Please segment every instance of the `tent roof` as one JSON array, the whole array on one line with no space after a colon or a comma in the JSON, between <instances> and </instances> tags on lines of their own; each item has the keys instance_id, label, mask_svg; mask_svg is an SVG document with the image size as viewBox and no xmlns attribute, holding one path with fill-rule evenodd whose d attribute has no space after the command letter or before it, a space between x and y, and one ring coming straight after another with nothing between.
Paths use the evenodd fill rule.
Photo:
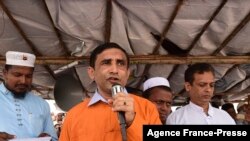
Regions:
<instances>
[{"instance_id":1,"label":"tent roof","mask_svg":"<svg viewBox=\"0 0 250 141\"><path fill-rule=\"evenodd\" d=\"M38 57L37 65L34 76L33 87L42 97L46 98L53 99L54 86L58 77L59 72L68 68L73 68L76 77L81 83L82 87L86 93L93 92L95 86L88 77L86 71L88 64L88 57L91 51L99 44L105 42L117 42L131 55L132 61L131 67L132 71L128 86L141 89L141 85L145 79L155 76L160 76L168 78L172 88L176 94L175 103L182 103L186 101L186 95L183 89L183 74L188 65L197 62L207 62L213 64L216 71L216 90L215 94L227 101L235 101L244 99L249 95L250 87L250 59L249 55L250 51L250 28L249 24L250 16L250 0L244 0L164 0L71 0L21 0L2 0L0 3L1 16L0 14L0 63L4 65L4 55L9 50L14 50L35 53ZM70 84L65 83L65 86Z\"/></svg>"}]
</instances>

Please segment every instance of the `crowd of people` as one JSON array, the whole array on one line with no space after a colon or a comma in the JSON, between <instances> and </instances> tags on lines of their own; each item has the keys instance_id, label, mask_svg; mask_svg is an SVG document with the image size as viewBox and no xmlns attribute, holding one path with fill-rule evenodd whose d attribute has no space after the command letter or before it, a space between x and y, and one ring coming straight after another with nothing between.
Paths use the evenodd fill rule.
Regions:
<instances>
[{"instance_id":1,"label":"crowd of people","mask_svg":"<svg viewBox=\"0 0 250 141\"><path fill-rule=\"evenodd\" d=\"M66 113L65 112L61 112L57 113L51 112L52 119L54 126L54 128L58 137L60 136L61 129L63 124L64 119L66 115Z\"/></svg>"},{"instance_id":2,"label":"crowd of people","mask_svg":"<svg viewBox=\"0 0 250 141\"><path fill-rule=\"evenodd\" d=\"M215 78L214 69L210 64L204 63L193 64L189 66L184 75L185 81L184 85L185 89L189 95L190 100L188 104L173 112L171 108L173 100L173 93L169 82L166 78L160 77L152 77L144 82L142 97L129 93L125 87L130 74L130 59L126 51L119 45L115 43L105 43L95 48L90 57L89 67L87 71L90 78L96 83L97 87L93 97L84 99L84 101L76 105L66 113L59 113L56 117L56 122L54 125L50 113L49 105L41 98L33 94L30 90L33 76L35 60L35 56L29 53L10 51L6 52L6 64L3 70L4 81L0 86L0 102L2 105L0 108L3 116L0 116L0 141L5 141L16 138L51 137L51 140L67 141L72 140L76 141L79 140L99 141L112 140L120 141L124 140L135 141L141 141L142 137L143 125L182 124L197 124L201 125L216 124L232 125L239 124L247 124L250 120L250 109L248 104L238 107L238 114L232 109L231 104L223 105L221 109L213 107L210 102L214 92ZM115 84L121 85L122 89L115 94L112 91ZM244 115L244 117L239 118L239 115Z\"/></svg>"}]
</instances>

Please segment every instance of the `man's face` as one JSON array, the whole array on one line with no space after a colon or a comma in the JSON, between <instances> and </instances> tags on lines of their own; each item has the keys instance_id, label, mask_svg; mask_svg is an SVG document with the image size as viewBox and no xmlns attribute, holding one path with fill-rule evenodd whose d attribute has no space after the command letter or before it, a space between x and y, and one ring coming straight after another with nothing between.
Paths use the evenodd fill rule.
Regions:
<instances>
[{"instance_id":1,"label":"man's face","mask_svg":"<svg viewBox=\"0 0 250 141\"><path fill-rule=\"evenodd\" d=\"M190 100L194 103L200 106L204 105L208 105L213 95L214 89L214 83L215 85L214 79L214 75L211 73L213 72L204 72L203 74L195 73L194 76L194 80L192 84L188 83L190 82L185 82L185 88L188 93L189 91Z\"/></svg>"},{"instance_id":2,"label":"man's face","mask_svg":"<svg viewBox=\"0 0 250 141\"><path fill-rule=\"evenodd\" d=\"M158 110L160 118L163 124L165 124L166 120L166 119L171 112L172 97L172 93L168 92L170 91L163 90L165 89L154 87L156 88L154 88L150 91L150 95L148 99L153 102L156 106Z\"/></svg>"},{"instance_id":3,"label":"man's face","mask_svg":"<svg viewBox=\"0 0 250 141\"><path fill-rule=\"evenodd\" d=\"M95 63L95 68L89 67L88 69L88 73L91 79L95 81L99 90L101 94L103 93L109 95L111 95L111 88L113 84L117 83L123 86L125 86L130 73L127 62L128 62L125 55L121 50L114 48L110 49L107 49L98 55L97 56Z\"/></svg>"},{"instance_id":4,"label":"man's face","mask_svg":"<svg viewBox=\"0 0 250 141\"><path fill-rule=\"evenodd\" d=\"M6 87L17 97L23 97L26 92L31 89L30 88L32 83L33 72L33 68L29 67L17 66L12 66L8 71L6 70L3 71L4 78Z\"/></svg>"},{"instance_id":5,"label":"man's face","mask_svg":"<svg viewBox=\"0 0 250 141\"><path fill-rule=\"evenodd\" d=\"M64 115L64 113L58 113L57 116L57 120L58 122L61 121L59 122L63 121Z\"/></svg>"}]
</instances>

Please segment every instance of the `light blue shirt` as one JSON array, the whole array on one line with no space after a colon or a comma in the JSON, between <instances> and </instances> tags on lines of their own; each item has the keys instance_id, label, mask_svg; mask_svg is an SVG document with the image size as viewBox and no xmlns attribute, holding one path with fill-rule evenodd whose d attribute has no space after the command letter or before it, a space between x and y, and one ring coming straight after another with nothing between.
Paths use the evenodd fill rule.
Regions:
<instances>
[{"instance_id":1,"label":"light blue shirt","mask_svg":"<svg viewBox=\"0 0 250 141\"><path fill-rule=\"evenodd\" d=\"M98 91L99 90L96 90L89 103L88 106L90 106L100 101L105 102L103 103L108 103L108 101L101 96ZM127 94L127 90L124 88L123 87L123 92Z\"/></svg>"},{"instance_id":2,"label":"light blue shirt","mask_svg":"<svg viewBox=\"0 0 250 141\"><path fill-rule=\"evenodd\" d=\"M37 137L42 133L46 133L50 135L51 135L53 141L57 141L57 136L54 128L50 113L50 109L48 103L41 98L37 96L34 95L30 92L27 93L24 99L17 99L13 97L13 95L3 84L0 84L0 105L1 103L0 110L0 132L6 132L14 135L18 138L26 138Z\"/></svg>"},{"instance_id":3,"label":"light blue shirt","mask_svg":"<svg viewBox=\"0 0 250 141\"><path fill-rule=\"evenodd\" d=\"M235 121L233 120L229 114L222 110L212 107L211 104L209 104L208 115L204 112L203 108L195 104L190 101L191 102L187 105L177 110L169 115L167 119L166 124L184 124L195 125L193 124L206 125L216 124L225 125L235 125Z\"/></svg>"}]
</instances>

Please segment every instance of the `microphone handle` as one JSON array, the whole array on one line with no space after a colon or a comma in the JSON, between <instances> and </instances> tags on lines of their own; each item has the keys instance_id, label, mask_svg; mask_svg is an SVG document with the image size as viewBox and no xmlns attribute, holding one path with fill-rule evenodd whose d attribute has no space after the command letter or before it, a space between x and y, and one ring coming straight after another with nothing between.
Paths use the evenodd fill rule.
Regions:
<instances>
[{"instance_id":1,"label":"microphone handle","mask_svg":"<svg viewBox=\"0 0 250 141\"><path fill-rule=\"evenodd\" d=\"M122 137L122 141L127 141L126 127L125 112L121 111L119 112L118 113L118 117L120 124L121 131ZM118 92L122 92L123 90L124 89L120 86L122 85L116 84L112 86L112 95L116 95Z\"/></svg>"},{"instance_id":2,"label":"microphone handle","mask_svg":"<svg viewBox=\"0 0 250 141\"><path fill-rule=\"evenodd\" d=\"M118 116L119 118L121 131L122 135L122 139L123 141L127 141L126 128L125 113L126 112L118 112Z\"/></svg>"}]
</instances>

